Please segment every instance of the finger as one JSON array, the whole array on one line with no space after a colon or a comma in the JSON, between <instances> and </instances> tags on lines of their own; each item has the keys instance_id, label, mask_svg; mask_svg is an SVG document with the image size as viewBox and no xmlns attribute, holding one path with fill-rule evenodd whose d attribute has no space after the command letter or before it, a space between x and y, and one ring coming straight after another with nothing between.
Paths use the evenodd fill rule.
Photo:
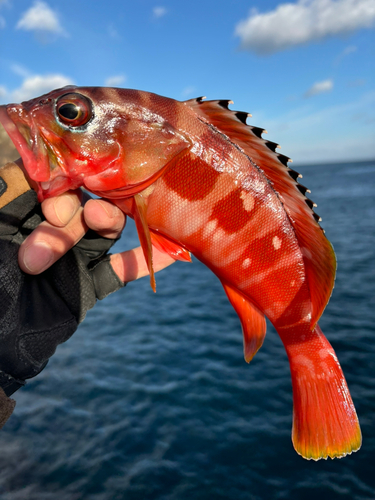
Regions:
<instances>
[{"instance_id":1,"label":"finger","mask_svg":"<svg viewBox=\"0 0 375 500\"><path fill-rule=\"evenodd\" d=\"M68 224L63 227L56 227L45 220L40 224L21 245L18 256L19 267L26 273L35 275L41 273L49 267L61 257L79 241L84 235L88 228L84 220L82 207L80 207Z\"/></svg>"},{"instance_id":2,"label":"finger","mask_svg":"<svg viewBox=\"0 0 375 500\"><path fill-rule=\"evenodd\" d=\"M74 191L68 191L62 195L46 199L41 203L43 214L48 222L57 227L64 227L69 223L77 212L81 205L82 199L82 194L81 190L76 190Z\"/></svg>"},{"instance_id":3,"label":"finger","mask_svg":"<svg viewBox=\"0 0 375 500\"><path fill-rule=\"evenodd\" d=\"M107 238L116 239L125 227L126 221L126 216L117 206L105 200L95 200L91 199L85 204L84 211L84 217L88 227L97 232L99 235Z\"/></svg>"},{"instance_id":4,"label":"finger","mask_svg":"<svg viewBox=\"0 0 375 500\"><path fill-rule=\"evenodd\" d=\"M125 252L112 255L111 258L111 265L118 276L123 282L127 282L139 279L140 278L149 275L149 273L141 246ZM154 271L157 272L167 267L176 261L169 255L153 247L153 263Z\"/></svg>"}]
</instances>

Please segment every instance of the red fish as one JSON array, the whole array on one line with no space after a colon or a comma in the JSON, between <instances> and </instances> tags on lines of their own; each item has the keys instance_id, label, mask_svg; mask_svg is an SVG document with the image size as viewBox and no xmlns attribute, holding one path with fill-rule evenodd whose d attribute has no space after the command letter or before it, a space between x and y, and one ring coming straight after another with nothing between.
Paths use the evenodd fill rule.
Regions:
<instances>
[{"instance_id":1,"label":"red fish","mask_svg":"<svg viewBox=\"0 0 375 500\"><path fill-rule=\"evenodd\" d=\"M296 182L299 174L288 167L289 158L276 152L277 145L262 138L263 129L247 125L247 113L228 110L229 100L205 101L201 98L181 102L147 92L126 89L65 87L19 105L13 104L0 107L0 119L21 155L28 174L37 185L39 200L82 186L98 195L111 200L135 220L140 240L149 267L153 289L155 285L152 267L152 244L178 259L189 260L191 252L217 275L242 323L245 359L248 363L262 345L266 331L265 315L272 322L281 338L290 362L294 403L292 439L296 451L307 459L342 457L360 448L361 434L355 409L342 371L334 351L317 323L330 297L334 283L336 264L334 252L318 222L311 200L305 197L306 188Z\"/></svg>"}]
</instances>

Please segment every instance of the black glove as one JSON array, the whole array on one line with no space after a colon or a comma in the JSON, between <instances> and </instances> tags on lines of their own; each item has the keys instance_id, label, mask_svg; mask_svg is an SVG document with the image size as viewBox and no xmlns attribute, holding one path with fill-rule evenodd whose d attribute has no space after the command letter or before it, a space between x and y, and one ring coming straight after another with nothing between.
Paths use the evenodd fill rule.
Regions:
<instances>
[{"instance_id":1,"label":"black glove","mask_svg":"<svg viewBox=\"0 0 375 500\"><path fill-rule=\"evenodd\" d=\"M19 268L17 259L19 247L23 241L44 219L35 192L31 189L22 172L14 163L9 163L0 169L0 427L6 422L13 410L15 403L9 396L25 383L25 379L33 377L41 372L56 349L57 345L69 339L85 316L88 309L92 308L96 302L125 285L117 276L110 265L108 251L115 241L98 236L95 232L89 231L78 244L47 270L38 275L28 275Z\"/></svg>"}]
</instances>

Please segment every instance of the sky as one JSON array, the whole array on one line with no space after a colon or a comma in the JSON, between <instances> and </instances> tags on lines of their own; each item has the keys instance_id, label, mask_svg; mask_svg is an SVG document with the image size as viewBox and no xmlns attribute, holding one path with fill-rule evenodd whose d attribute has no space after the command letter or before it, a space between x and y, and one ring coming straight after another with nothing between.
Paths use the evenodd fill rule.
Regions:
<instances>
[{"instance_id":1,"label":"sky","mask_svg":"<svg viewBox=\"0 0 375 500\"><path fill-rule=\"evenodd\" d=\"M251 113L248 123L268 130L267 139L281 144L280 152L292 158L296 165L303 164L375 159L375 0L295 0L288 3L276 0L196 0L182 1L120 0L93 1L83 0L0 0L0 103L20 102L68 84L135 88L182 100L204 95L209 99L230 99L235 101L231 108Z\"/></svg>"}]
</instances>

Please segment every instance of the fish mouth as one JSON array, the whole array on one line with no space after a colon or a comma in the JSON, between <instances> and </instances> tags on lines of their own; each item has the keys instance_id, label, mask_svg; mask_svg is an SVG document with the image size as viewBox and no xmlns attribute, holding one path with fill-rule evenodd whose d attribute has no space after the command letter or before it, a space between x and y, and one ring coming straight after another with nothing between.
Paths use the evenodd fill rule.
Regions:
<instances>
[{"instance_id":1,"label":"fish mouth","mask_svg":"<svg viewBox=\"0 0 375 500\"><path fill-rule=\"evenodd\" d=\"M31 131L29 126L25 123L21 124L17 127L13 120L9 117L8 112L8 106L2 105L0 108L0 121L16 148L20 155L25 165L34 161L34 155L32 151L33 147L33 143L31 139Z\"/></svg>"},{"instance_id":2,"label":"fish mouth","mask_svg":"<svg viewBox=\"0 0 375 500\"><path fill-rule=\"evenodd\" d=\"M35 126L22 105L14 104L0 106L0 121L16 148L22 159L23 165L20 165L23 169L26 175L31 181L30 183L37 192L39 201L42 201L48 197L60 194L71 188L72 183L66 173L61 156L57 154L56 150L48 139L48 133L43 134L43 129L39 129Z\"/></svg>"}]
</instances>

